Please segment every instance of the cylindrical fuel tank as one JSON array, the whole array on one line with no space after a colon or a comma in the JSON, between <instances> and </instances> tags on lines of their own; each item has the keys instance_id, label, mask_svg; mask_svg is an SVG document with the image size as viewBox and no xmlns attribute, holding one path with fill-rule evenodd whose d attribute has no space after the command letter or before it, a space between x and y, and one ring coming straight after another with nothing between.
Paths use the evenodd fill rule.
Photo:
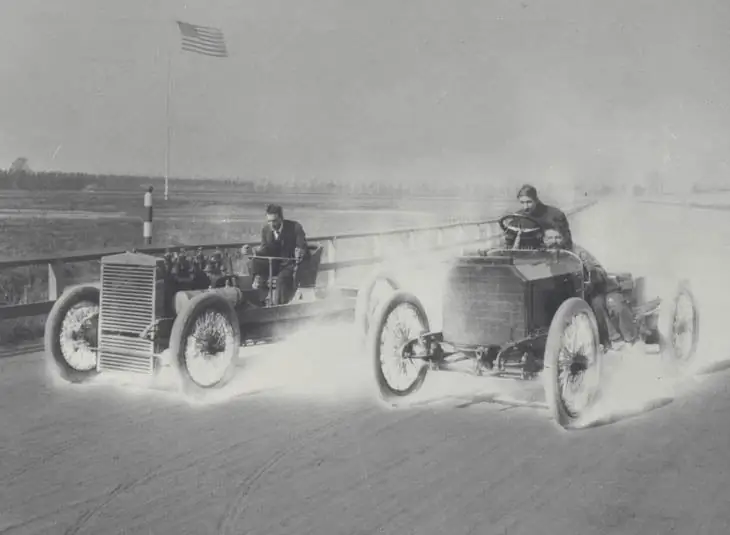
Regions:
<instances>
[{"instance_id":1,"label":"cylindrical fuel tank","mask_svg":"<svg viewBox=\"0 0 730 535\"><path fill-rule=\"evenodd\" d=\"M213 292L220 295L234 307L242 301L242 291L237 287L226 287L221 288L198 290L177 291L175 295L175 313L180 314L183 309L187 304L189 302L199 294Z\"/></svg>"}]
</instances>

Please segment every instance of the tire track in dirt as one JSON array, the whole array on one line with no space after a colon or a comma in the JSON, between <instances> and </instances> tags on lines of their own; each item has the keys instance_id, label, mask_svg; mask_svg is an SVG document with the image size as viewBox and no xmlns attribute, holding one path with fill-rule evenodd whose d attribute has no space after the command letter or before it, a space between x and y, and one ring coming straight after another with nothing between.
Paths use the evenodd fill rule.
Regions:
<instances>
[{"instance_id":1,"label":"tire track in dirt","mask_svg":"<svg viewBox=\"0 0 730 535\"><path fill-rule=\"evenodd\" d=\"M67 529L64 533L77 533L92 524L99 512L103 510L115 499L158 478L163 478L192 468L209 458L217 458L224 459L246 445L256 440L256 436L213 450L193 447L192 452L205 452L198 455L192 454L188 451L158 465L139 479L128 480L118 484L105 494L87 499L76 500L64 506L32 516L22 521L3 526L1 533L12 533L41 523L77 507L87 507ZM166 409L180 409L180 402L184 407L186 400L177 399L178 403L173 403L171 408L167 402L156 410L145 407L144 414L135 409L137 402L133 405L112 403L104 403L101 408L106 422L119 422L127 419L132 413L135 418L135 427L141 423L139 416L154 427L155 416ZM73 450L77 441L67 437L45 455L30 459L3 477L3 486L8 485L27 474L33 474L41 465L45 465ZM51 422L50 429L47 425L19 426L17 432L26 437L35 431L46 434L53 429L77 428L77 419L85 421L88 416L92 424L99 419L95 415L96 411L82 415L77 414L74 407L77 400L71 399L61 404L69 409L73 415L70 422ZM111 428L117 428L117 433L126 434L118 425L112 423ZM19 445L10 445L11 450L17 450ZM249 396L255 393L246 393L241 396ZM129 429L125 420L123 428ZM181 416L177 415L173 419L177 419ZM336 425L333 421L329 426Z\"/></svg>"},{"instance_id":2,"label":"tire track in dirt","mask_svg":"<svg viewBox=\"0 0 730 535\"><path fill-rule=\"evenodd\" d=\"M291 445L274 453L250 475L242 480L237 487L235 498L230 501L217 525L217 534L226 535L233 532L240 518L246 510L247 498L256 487L259 481L284 458L294 451L302 448L304 442L310 442L349 419L349 417L341 416L316 428L303 431L290 438Z\"/></svg>"},{"instance_id":3,"label":"tire track in dirt","mask_svg":"<svg viewBox=\"0 0 730 535\"><path fill-rule=\"evenodd\" d=\"M9 534L45 521L75 507L82 507L90 504L67 529L64 533L71 534L77 533L91 524L98 514L115 499L138 488L158 478L163 478L192 468L209 458L224 458L257 439L257 437L250 437L244 440L239 440L234 443L213 449L196 448L182 452L158 464L150 470L148 469L143 477L130 479L116 485L108 492L101 497L95 496L89 499L81 499L24 520L4 527L0 534ZM3 480L5 484L18 478L27 472L31 472L39 467L37 462L14 471ZM130 408L126 407L104 412L104 418L114 420L128 415ZM70 440L66 447L54 452L49 456L44 458L40 463L46 463L74 447ZM158 412L149 410L144 417L153 418ZM138 420L136 424L142 423Z\"/></svg>"},{"instance_id":4,"label":"tire track in dirt","mask_svg":"<svg viewBox=\"0 0 730 535\"><path fill-rule=\"evenodd\" d=\"M75 535L102 509L107 505L119 494L128 491L138 484L140 483L136 481L130 481L120 484L115 487L100 501L92 508L88 509L78 517L76 521L64 531L64 535Z\"/></svg>"},{"instance_id":5,"label":"tire track in dirt","mask_svg":"<svg viewBox=\"0 0 730 535\"><path fill-rule=\"evenodd\" d=\"M325 438L329 432L342 426L352 420L352 414L345 414L313 429L304 430L290 438L291 445L276 452L272 455L255 471L241 481L238 485L235 498L230 502L216 527L216 533L222 535L236 534L241 533L240 529L235 531L240 519L246 511L249 497L256 488L264 476L278 465L282 460L295 451L299 451L316 440ZM395 421L380 426L369 435L373 437L392 427L401 425L406 421L425 416L423 412L409 411ZM367 413L373 413L371 408ZM360 417L365 416L361 412Z\"/></svg>"},{"instance_id":6,"label":"tire track in dirt","mask_svg":"<svg viewBox=\"0 0 730 535\"><path fill-rule=\"evenodd\" d=\"M228 459L235 458L240 451L250 444L260 442L260 435L252 435L245 439L213 449L199 447L184 452L167 461L157 464L152 470L148 470L144 476L119 484L106 495L82 513L66 530L65 535L77 534L86 528L90 528L100 512L110 505L117 498L147 484L156 479L171 477L200 466L208 460L215 459L221 465L228 464ZM312 429L302 429L287 440L292 443L290 447L280 450L270 457L253 473L240 484L237 497L229 507L231 519L226 525L240 517L236 511L238 503L245 502L245 498L263 476L294 450L301 448L303 442L308 442L340 424L349 417L340 413L336 417L328 419L326 423ZM147 416L153 416L155 412L150 412ZM123 416L125 412L120 412L118 416Z\"/></svg>"},{"instance_id":7,"label":"tire track in dirt","mask_svg":"<svg viewBox=\"0 0 730 535\"><path fill-rule=\"evenodd\" d=\"M7 485L15 481L31 470L37 469L39 465L43 465L73 449L77 446L77 442L74 440L70 440L65 443L56 449L49 455L45 456L40 459L34 459L25 466L19 468L2 477L0 480L3 485Z\"/></svg>"},{"instance_id":8,"label":"tire track in dirt","mask_svg":"<svg viewBox=\"0 0 730 535\"><path fill-rule=\"evenodd\" d=\"M134 479L118 485L106 496L99 501L95 506L84 511L72 525L63 534L68 535L74 535L80 532L82 528L86 527L102 509L110 504L112 500L124 493L129 492L150 482L155 479L162 478L187 470L194 467L207 458L221 457L225 458L230 454L252 442L256 438L252 438L212 451L208 450L202 455L195 455L182 465L172 466L167 463L160 464L141 478ZM186 452L174 457L174 461L189 457L190 452Z\"/></svg>"},{"instance_id":9,"label":"tire track in dirt","mask_svg":"<svg viewBox=\"0 0 730 535\"><path fill-rule=\"evenodd\" d=\"M94 516L120 494L127 492L152 480L157 477L164 476L166 472L173 472L178 469L163 470L164 464L160 464L145 476L138 479L134 479L118 484L110 491L100 498L96 496L88 499L78 500L24 521L6 527L0 531L0 535L7 535L18 529L27 527L55 516L68 509L91 503L95 504L88 508L63 532L67 535L77 533L92 520ZM197 459L185 465L181 469L194 465ZM178 459L186 456L187 452L173 458ZM222 449L221 453L226 451Z\"/></svg>"},{"instance_id":10,"label":"tire track in dirt","mask_svg":"<svg viewBox=\"0 0 730 535\"><path fill-rule=\"evenodd\" d=\"M234 532L240 518L246 510L246 498L255 488L259 480L268 472L272 469L286 456L295 448L291 447L283 450L280 450L272 456L254 472L240 483L237 489L235 499L229 503L225 512L218 523L216 533L223 535Z\"/></svg>"},{"instance_id":11,"label":"tire track in dirt","mask_svg":"<svg viewBox=\"0 0 730 535\"><path fill-rule=\"evenodd\" d=\"M5 485L12 483L29 471L37 469L40 466L47 464L56 458L61 456L79 446L79 435L75 435L55 445L54 449L49 453L39 458L33 458L24 466L22 466L1 477L0 480ZM59 433L65 428L69 428L79 429L78 422L71 420L62 422L58 421L43 425L37 425L23 431L23 435L26 440L35 433L44 434L55 431ZM129 410L119 406L116 411L108 411L104 413L107 419L114 419L119 417L129 415ZM144 414L137 413L136 416L152 416L151 412ZM84 419L80 415L78 419ZM88 422L84 421L81 425Z\"/></svg>"},{"instance_id":12,"label":"tire track in dirt","mask_svg":"<svg viewBox=\"0 0 730 535\"><path fill-rule=\"evenodd\" d=\"M32 525L54 517L63 512L64 509L82 506L95 501L98 497L86 498L88 499L76 500L66 504L61 508L57 508L52 511L41 514L31 519L16 522L3 526L0 530L0 535L9 535L21 529L26 528Z\"/></svg>"}]
</instances>

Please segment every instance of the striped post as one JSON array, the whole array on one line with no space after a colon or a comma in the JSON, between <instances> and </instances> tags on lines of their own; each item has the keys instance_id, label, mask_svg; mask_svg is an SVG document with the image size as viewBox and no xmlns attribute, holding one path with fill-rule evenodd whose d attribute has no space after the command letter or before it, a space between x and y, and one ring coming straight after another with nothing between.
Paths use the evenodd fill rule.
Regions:
<instances>
[{"instance_id":1,"label":"striped post","mask_svg":"<svg viewBox=\"0 0 730 535\"><path fill-rule=\"evenodd\" d=\"M152 242L152 225L153 215L152 196L153 188L154 187L150 186L148 192L145 193L144 200L144 206L147 210L146 211L146 216L143 225L143 233L144 241L146 245L150 245Z\"/></svg>"}]
</instances>

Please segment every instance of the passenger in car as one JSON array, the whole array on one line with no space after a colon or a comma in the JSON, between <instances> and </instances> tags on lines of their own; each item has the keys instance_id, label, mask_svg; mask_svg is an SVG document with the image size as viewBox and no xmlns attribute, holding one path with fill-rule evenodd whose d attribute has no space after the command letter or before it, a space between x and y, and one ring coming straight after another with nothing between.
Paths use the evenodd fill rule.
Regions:
<instances>
[{"instance_id":1,"label":"passenger in car","mask_svg":"<svg viewBox=\"0 0 730 535\"><path fill-rule=\"evenodd\" d=\"M602 343L617 349L625 343L635 343L638 337L638 332L631 307L626 298L620 291L598 260L584 248L574 243L569 248L559 228L547 227L544 233L543 241L546 248L568 250L579 256L582 261L590 283L586 289L586 297L596 316Z\"/></svg>"}]
</instances>

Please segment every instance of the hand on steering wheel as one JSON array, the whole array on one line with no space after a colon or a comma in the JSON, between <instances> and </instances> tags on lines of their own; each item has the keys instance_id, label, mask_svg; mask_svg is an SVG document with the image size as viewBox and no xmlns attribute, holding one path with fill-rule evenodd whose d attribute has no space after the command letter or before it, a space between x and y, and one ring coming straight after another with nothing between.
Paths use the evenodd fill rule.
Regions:
<instances>
[{"instance_id":1,"label":"hand on steering wheel","mask_svg":"<svg viewBox=\"0 0 730 535\"><path fill-rule=\"evenodd\" d=\"M519 248L522 235L531 235L536 234L539 232L544 232L543 224L534 218L528 215L519 213L513 213L501 217L498 222L504 233L505 232L510 231L516 234L516 238L512 248L514 250ZM525 219L534 225L532 227L522 228L506 222L506 221L515 219L520 220Z\"/></svg>"},{"instance_id":2,"label":"hand on steering wheel","mask_svg":"<svg viewBox=\"0 0 730 535\"><path fill-rule=\"evenodd\" d=\"M512 213L501 217L498 222L503 231L507 231L508 230L520 234L533 234L539 231L544 231L544 228L541 222L534 218L526 214ZM523 219L530 222L535 226L527 228L523 228L512 225L505 222L505 221L514 219Z\"/></svg>"}]
</instances>

